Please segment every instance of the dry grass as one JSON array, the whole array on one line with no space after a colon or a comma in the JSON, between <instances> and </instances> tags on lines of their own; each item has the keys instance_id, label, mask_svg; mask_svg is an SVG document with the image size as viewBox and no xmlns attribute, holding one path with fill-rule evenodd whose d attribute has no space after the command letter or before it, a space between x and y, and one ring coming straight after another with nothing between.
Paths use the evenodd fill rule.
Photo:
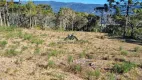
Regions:
<instances>
[{"instance_id":1,"label":"dry grass","mask_svg":"<svg viewBox=\"0 0 142 80\"><path fill-rule=\"evenodd\" d=\"M132 80L136 80L140 79L141 80L142 68L138 66L134 68L133 68L126 73L122 74L113 73L111 69L112 69L115 63L122 63L126 61L136 63L134 64L141 65L142 57L142 53L141 55L142 50L142 46L140 45L129 43L119 41L121 40L113 39L109 39L107 35L102 33L80 32L73 32L55 31L49 30L51 31L44 31L32 29L31 30L25 29L9 29L4 30L0 29L1 30L0 39L1 44L0 49L1 54L0 61L0 79L5 80L37 80L35 79L42 80L84 80L88 79L89 80L93 79L104 80L113 79L128 80L128 79ZM78 37L79 41L64 41L64 38L69 34L71 34L74 33L74 35ZM15 36L11 36L11 35L7 33L9 30L11 34L16 34ZM108 73L112 73L109 76ZM135 54L136 52L136 55L132 55ZM89 70L89 73L85 73L88 72Z\"/></svg>"}]
</instances>

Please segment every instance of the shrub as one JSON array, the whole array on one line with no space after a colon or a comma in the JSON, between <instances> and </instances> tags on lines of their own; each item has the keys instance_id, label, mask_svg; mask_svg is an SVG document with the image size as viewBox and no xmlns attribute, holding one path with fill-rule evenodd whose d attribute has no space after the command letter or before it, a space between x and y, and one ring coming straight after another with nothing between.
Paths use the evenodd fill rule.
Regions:
<instances>
[{"instance_id":1,"label":"shrub","mask_svg":"<svg viewBox=\"0 0 142 80\"><path fill-rule=\"evenodd\" d=\"M121 63L123 64L114 64L113 68L112 69L113 72L118 73L122 73L120 74L125 73L126 73L132 69L132 68L136 66L134 63L126 62Z\"/></svg>"}]
</instances>

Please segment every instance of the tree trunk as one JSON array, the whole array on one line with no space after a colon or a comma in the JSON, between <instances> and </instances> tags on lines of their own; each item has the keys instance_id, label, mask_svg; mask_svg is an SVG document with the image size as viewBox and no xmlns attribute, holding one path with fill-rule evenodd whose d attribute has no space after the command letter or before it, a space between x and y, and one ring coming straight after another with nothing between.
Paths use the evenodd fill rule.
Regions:
<instances>
[{"instance_id":1,"label":"tree trunk","mask_svg":"<svg viewBox=\"0 0 142 80\"><path fill-rule=\"evenodd\" d=\"M36 28L37 26L37 18L35 16L34 25Z\"/></svg>"},{"instance_id":2,"label":"tree trunk","mask_svg":"<svg viewBox=\"0 0 142 80\"><path fill-rule=\"evenodd\" d=\"M32 28L32 21L31 23L32 19L31 14L30 16L30 28Z\"/></svg>"},{"instance_id":3,"label":"tree trunk","mask_svg":"<svg viewBox=\"0 0 142 80\"><path fill-rule=\"evenodd\" d=\"M7 0L6 1L6 20L7 26L10 26L9 21L9 13L8 9Z\"/></svg>"},{"instance_id":4,"label":"tree trunk","mask_svg":"<svg viewBox=\"0 0 142 80\"><path fill-rule=\"evenodd\" d=\"M125 27L124 25L124 30L123 37L126 37L126 31L128 24L129 12L129 7L130 9L129 5L127 5L126 18Z\"/></svg>"},{"instance_id":5,"label":"tree trunk","mask_svg":"<svg viewBox=\"0 0 142 80\"><path fill-rule=\"evenodd\" d=\"M1 11L0 12L0 26L4 25L3 24L2 20Z\"/></svg>"},{"instance_id":6,"label":"tree trunk","mask_svg":"<svg viewBox=\"0 0 142 80\"><path fill-rule=\"evenodd\" d=\"M134 38L134 27L135 26L131 25L131 31L132 29L131 33L131 37Z\"/></svg>"},{"instance_id":7,"label":"tree trunk","mask_svg":"<svg viewBox=\"0 0 142 80\"><path fill-rule=\"evenodd\" d=\"M6 16L4 11L3 18L4 26L6 26Z\"/></svg>"},{"instance_id":8,"label":"tree trunk","mask_svg":"<svg viewBox=\"0 0 142 80\"><path fill-rule=\"evenodd\" d=\"M72 19L72 32L74 28L74 23Z\"/></svg>"}]
</instances>

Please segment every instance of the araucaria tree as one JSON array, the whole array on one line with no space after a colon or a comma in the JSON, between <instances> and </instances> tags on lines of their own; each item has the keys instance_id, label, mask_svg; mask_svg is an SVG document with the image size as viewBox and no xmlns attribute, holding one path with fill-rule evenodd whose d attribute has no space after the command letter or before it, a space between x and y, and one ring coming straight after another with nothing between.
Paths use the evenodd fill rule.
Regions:
<instances>
[{"instance_id":1,"label":"araucaria tree","mask_svg":"<svg viewBox=\"0 0 142 80\"><path fill-rule=\"evenodd\" d=\"M121 25L123 32L123 37L130 36L128 37L134 38L134 26L136 26L133 22L137 19L139 18L136 18L136 15L139 15L135 12L136 8L137 10L141 9L137 6L140 6L139 0L118 0L120 1L116 0L108 0L109 4L109 9L112 9L116 11L112 14L113 16L113 18L116 22L117 23ZM130 30L131 32L129 35Z\"/></svg>"}]
</instances>

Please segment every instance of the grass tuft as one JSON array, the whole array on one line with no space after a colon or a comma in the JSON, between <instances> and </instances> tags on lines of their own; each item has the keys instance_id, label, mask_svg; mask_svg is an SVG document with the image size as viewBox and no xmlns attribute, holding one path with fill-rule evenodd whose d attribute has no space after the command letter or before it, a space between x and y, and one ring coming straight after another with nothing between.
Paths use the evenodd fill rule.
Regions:
<instances>
[{"instance_id":1,"label":"grass tuft","mask_svg":"<svg viewBox=\"0 0 142 80\"><path fill-rule=\"evenodd\" d=\"M119 63L114 64L113 68L112 69L113 72L121 74L126 73L132 69L133 68L137 66L133 63L128 62L124 62L121 64L117 64Z\"/></svg>"},{"instance_id":2,"label":"grass tuft","mask_svg":"<svg viewBox=\"0 0 142 80\"><path fill-rule=\"evenodd\" d=\"M0 47L4 48L6 46L7 42L8 41L0 41Z\"/></svg>"}]
</instances>

